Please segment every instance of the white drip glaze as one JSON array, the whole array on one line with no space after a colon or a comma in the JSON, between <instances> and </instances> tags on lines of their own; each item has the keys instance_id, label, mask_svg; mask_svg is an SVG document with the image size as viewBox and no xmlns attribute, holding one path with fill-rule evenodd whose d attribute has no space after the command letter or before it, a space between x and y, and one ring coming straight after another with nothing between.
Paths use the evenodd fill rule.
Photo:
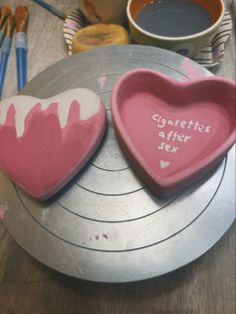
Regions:
<instances>
[{"instance_id":1,"label":"white drip glaze","mask_svg":"<svg viewBox=\"0 0 236 314\"><path fill-rule=\"evenodd\" d=\"M15 117L16 125L16 132L18 138L23 136L25 127L25 121L30 110L37 104L41 104L41 110L43 111L47 110L50 104L54 103L58 104L57 110L59 123L62 129L67 126L71 104L74 100L78 102L80 106L80 120L86 120L90 118L98 113L101 107L101 101L99 97L91 90L83 88L78 88L70 90L47 99L42 99L36 98L31 96L23 95L14 96L0 102L0 125L3 125L5 123L9 107L12 105L14 105L16 113Z\"/></svg>"}]
</instances>

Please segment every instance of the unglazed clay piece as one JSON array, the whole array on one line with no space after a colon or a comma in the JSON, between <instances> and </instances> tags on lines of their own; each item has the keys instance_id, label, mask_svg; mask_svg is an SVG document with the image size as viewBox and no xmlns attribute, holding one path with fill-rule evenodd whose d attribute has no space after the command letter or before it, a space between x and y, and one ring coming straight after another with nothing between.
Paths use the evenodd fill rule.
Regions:
<instances>
[{"instance_id":1,"label":"unglazed clay piece","mask_svg":"<svg viewBox=\"0 0 236 314\"><path fill-rule=\"evenodd\" d=\"M116 82L111 96L112 110L112 115L118 138L127 156L139 175L150 189L159 196L167 196L184 188L205 175L217 165L235 142L235 100L236 92L235 83L230 80L214 76L189 81L179 82L161 73L146 69L136 69L125 74Z\"/></svg>"},{"instance_id":2,"label":"unglazed clay piece","mask_svg":"<svg viewBox=\"0 0 236 314\"><path fill-rule=\"evenodd\" d=\"M77 88L65 92L48 99L39 99L34 97L21 95L12 97L2 101L0 104L0 169L4 172L18 185L32 196L41 199L47 199L60 190L86 163L95 151L102 139L105 131L106 123L106 115L105 108L100 99L93 91L83 88Z\"/></svg>"}]
</instances>

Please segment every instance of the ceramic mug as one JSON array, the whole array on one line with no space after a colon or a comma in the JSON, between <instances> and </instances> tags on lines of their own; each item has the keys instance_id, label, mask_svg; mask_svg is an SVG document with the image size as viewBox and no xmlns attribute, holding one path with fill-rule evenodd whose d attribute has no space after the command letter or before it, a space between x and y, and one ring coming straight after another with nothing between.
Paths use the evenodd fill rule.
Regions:
<instances>
[{"instance_id":1,"label":"ceramic mug","mask_svg":"<svg viewBox=\"0 0 236 314\"><path fill-rule=\"evenodd\" d=\"M79 0L79 7L82 12L91 23L101 23L99 22L108 23L125 24L127 21L126 12L126 8L128 0Z\"/></svg>"},{"instance_id":2,"label":"ceramic mug","mask_svg":"<svg viewBox=\"0 0 236 314\"><path fill-rule=\"evenodd\" d=\"M216 33L219 28L224 16L224 0L213 0L209 1L199 0L195 0L189 1L194 5L196 5L205 10L211 20L210 25L205 29L199 32L186 35L171 36L158 34L147 30L140 26L137 21L139 13L148 5L162 5L165 1L141 0L128 0L127 13L129 26L133 41L138 44L141 44L155 46L173 51L189 57L192 57L196 55L207 45L209 41ZM170 1L165 3L166 5L171 4L175 6L173 14L180 14L180 19L182 13L177 2ZM167 25L162 25L163 29L171 29L172 25L171 24L173 20L168 16L162 22ZM193 19L194 12L188 16ZM178 27L173 26L173 30L178 30ZM154 21L157 21L158 16L154 17ZM183 25L183 29L187 29L185 25ZM172 9L174 8L170 8L169 13Z\"/></svg>"}]
</instances>

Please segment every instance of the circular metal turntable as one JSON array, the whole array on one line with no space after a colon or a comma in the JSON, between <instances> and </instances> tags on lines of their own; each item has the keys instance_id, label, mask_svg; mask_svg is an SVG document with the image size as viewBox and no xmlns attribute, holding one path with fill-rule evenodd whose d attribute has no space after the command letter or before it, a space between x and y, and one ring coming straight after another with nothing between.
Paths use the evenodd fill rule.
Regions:
<instances>
[{"instance_id":1,"label":"circular metal turntable","mask_svg":"<svg viewBox=\"0 0 236 314\"><path fill-rule=\"evenodd\" d=\"M115 136L111 117L110 94L114 83L121 74L135 68L149 68L160 71L178 80L186 80L200 75L207 76L212 74L191 60L170 52L156 48L130 45L131 46L117 46L96 49L62 60L41 73L26 86L22 93L41 98L47 98L71 88L80 87L90 88L101 96L106 106L108 121L108 130L101 146L82 172L77 175L61 192L47 202L39 202L30 197L13 184L4 174L0 172L0 204L7 209L3 222L9 232L20 245L35 258L51 268L74 277L95 281L110 282L125 282L149 278L170 272L194 260L208 250L226 231L235 219L234 195L235 191L235 156L233 148L215 171L202 180L185 190L168 198L159 198L151 194L136 175L123 155Z\"/></svg>"}]
</instances>

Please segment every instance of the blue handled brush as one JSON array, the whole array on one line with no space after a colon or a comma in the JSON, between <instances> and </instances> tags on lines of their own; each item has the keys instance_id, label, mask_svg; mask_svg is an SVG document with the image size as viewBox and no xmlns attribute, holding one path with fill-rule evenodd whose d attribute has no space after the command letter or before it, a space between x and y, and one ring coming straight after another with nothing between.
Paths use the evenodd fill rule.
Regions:
<instances>
[{"instance_id":1,"label":"blue handled brush","mask_svg":"<svg viewBox=\"0 0 236 314\"><path fill-rule=\"evenodd\" d=\"M0 48L5 37L6 31L6 23L1 30L0 28Z\"/></svg>"},{"instance_id":2,"label":"blue handled brush","mask_svg":"<svg viewBox=\"0 0 236 314\"><path fill-rule=\"evenodd\" d=\"M16 56L17 70L17 74L18 90L20 91L25 85L27 81L27 41L26 34L28 23L29 14L26 6L19 5L21 6L17 6L15 13L16 27Z\"/></svg>"},{"instance_id":3,"label":"blue handled brush","mask_svg":"<svg viewBox=\"0 0 236 314\"><path fill-rule=\"evenodd\" d=\"M5 22L7 18L11 13L11 9L6 5L3 5L0 9L0 48L1 46L5 36L6 30L6 26Z\"/></svg>"},{"instance_id":4,"label":"blue handled brush","mask_svg":"<svg viewBox=\"0 0 236 314\"><path fill-rule=\"evenodd\" d=\"M33 1L49 11L50 12L60 18L64 20L66 19L66 14L62 11L60 11L60 10L56 8L51 5L50 5L44 1L40 0L33 0Z\"/></svg>"},{"instance_id":5,"label":"blue handled brush","mask_svg":"<svg viewBox=\"0 0 236 314\"><path fill-rule=\"evenodd\" d=\"M1 57L0 64L0 98L1 100L2 92L4 84L5 77L7 65L11 47L13 31L14 29L14 24L15 20L13 15L10 15L7 20L6 23L6 35L3 41Z\"/></svg>"}]
</instances>

